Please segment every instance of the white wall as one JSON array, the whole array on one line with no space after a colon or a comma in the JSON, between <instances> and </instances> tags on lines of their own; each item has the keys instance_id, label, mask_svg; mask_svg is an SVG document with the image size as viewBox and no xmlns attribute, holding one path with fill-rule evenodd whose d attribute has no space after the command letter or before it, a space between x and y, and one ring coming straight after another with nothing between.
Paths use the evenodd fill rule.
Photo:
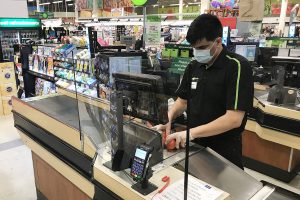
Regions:
<instances>
[{"instance_id":1,"label":"white wall","mask_svg":"<svg viewBox=\"0 0 300 200\"><path fill-rule=\"evenodd\" d=\"M16 17L23 18L27 18L28 16L27 1L25 0L0 0L0 17L5 17L18 18Z\"/></svg>"}]
</instances>

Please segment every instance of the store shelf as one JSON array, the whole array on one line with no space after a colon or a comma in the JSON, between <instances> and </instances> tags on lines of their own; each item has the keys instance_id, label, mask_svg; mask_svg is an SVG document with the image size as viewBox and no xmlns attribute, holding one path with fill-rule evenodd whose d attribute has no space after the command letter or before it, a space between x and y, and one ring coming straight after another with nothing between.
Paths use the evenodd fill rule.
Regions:
<instances>
[{"instance_id":1,"label":"store shelf","mask_svg":"<svg viewBox=\"0 0 300 200\"><path fill-rule=\"evenodd\" d=\"M90 72L86 72L77 70L72 68L67 68L59 66L54 66L54 70L59 70L56 68L63 69L74 71L80 73L84 73L90 75Z\"/></svg>"},{"instance_id":2,"label":"store shelf","mask_svg":"<svg viewBox=\"0 0 300 200\"><path fill-rule=\"evenodd\" d=\"M51 82L55 82L55 80L54 76L52 76L38 72L30 70L28 70L28 74L29 73L35 76L40 78Z\"/></svg>"},{"instance_id":3,"label":"store shelf","mask_svg":"<svg viewBox=\"0 0 300 200\"><path fill-rule=\"evenodd\" d=\"M92 59L81 59L73 58L75 59L70 58L66 58L54 56L53 59L55 61L66 62L72 64L73 64L77 61L89 61Z\"/></svg>"},{"instance_id":4,"label":"store shelf","mask_svg":"<svg viewBox=\"0 0 300 200\"><path fill-rule=\"evenodd\" d=\"M69 79L57 76L56 77L56 78L65 80L78 83L78 84L82 84L90 87L95 87L97 82L95 82L95 83L90 85L86 83L82 82L76 81Z\"/></svg>"}]
</instances>

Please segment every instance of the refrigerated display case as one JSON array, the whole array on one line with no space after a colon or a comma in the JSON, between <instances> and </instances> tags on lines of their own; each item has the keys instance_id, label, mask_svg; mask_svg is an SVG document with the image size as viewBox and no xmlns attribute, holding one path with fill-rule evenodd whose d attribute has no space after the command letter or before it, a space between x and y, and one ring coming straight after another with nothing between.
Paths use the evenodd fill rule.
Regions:
<instances>
[{"instance_id":1,"label":"refrigerated display case","mask_svg":"<svg viewBox=\"0 0 300 200\"><path fill-rule=\"evenodd\" d=\"M39 19L31 18L0 18L0 31L1 49L0 53L1 53L4 61L13 61L14 49L14 45L20 44L24 44L29 40L35 40L39 39L41 31L41 22Z\"/></svg>"}]
</instances>

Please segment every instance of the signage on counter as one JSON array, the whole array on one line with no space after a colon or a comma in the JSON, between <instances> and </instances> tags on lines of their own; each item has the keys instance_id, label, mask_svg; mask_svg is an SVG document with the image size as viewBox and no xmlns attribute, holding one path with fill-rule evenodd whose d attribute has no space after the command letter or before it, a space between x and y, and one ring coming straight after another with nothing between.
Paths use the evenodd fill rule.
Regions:
<instances>
[{"instance_id":1,"label":"signage on counter","mask_svg":"<svg viewBox=\"0 0 300 200\"><path fill-rule=\"evenodd\" d=\"M37 28L41 27L41 23L39 19L33 18L0 18L0 28Z\"/></svg>"}]
</instances>

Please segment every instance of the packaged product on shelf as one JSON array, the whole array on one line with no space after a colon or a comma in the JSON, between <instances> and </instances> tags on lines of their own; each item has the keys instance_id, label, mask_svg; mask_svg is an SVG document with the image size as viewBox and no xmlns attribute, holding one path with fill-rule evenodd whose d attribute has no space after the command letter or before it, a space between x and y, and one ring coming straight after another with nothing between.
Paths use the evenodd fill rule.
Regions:
<instances>
[{"instance_id":1,"label":"packaged product on shelf","mask_svg":"<svg viewBox=\"0 0 300 200\"><path fill-rule=\"evenodd\" d=\"M33 69L31 70L36 71L38 71L39 70L40 60L38 55L33 55Z\"/></svg>"},{"instance_id":2,"label":"packaged product on shelf","mask_svg":"<svg viewBox=\"0 0 300 200\"><path fill-rule=\"evenodd\" d=\"M38 96L52 94L56 92L56 88L54 83L38 78L37 77L36 82L35 89L37 97Z\"/></svg>"},{"instance_id":3,"label":"packaged product on shelf","mask_svg":"<svg viewBox=\"0 0 300 200\"><path fill-rule=\"evenodd\" d=\"M44 81L43 90L43 95L53 94L57 91L56 90L55 84L48 81Z\"/></svg>"},{"instance_id":4,"label":"packaged product on shelf","mask_svg":"<svg viewBox=\"0 0 300 200\"><path fill-rule=\"evenodd\" d=\"M40 96L43 95L43 80L39 78L37 78L35 84L35 94L36 96Z\"/></svg>"},{"instance_id":5,"label":"packaged product on shelf","mask_svg":"<svg viewBox=\"0 0 300 200\"><path fill-rule=\"evenodd\" d=\"M56 82L56 86L57 85L63 88L68 88L70 86L70 82L69 84L66 80L60 79Z\"/></svg>"},{"instance_id":6,"label":"packaged product on shelf","mask_svg":"<svg viewBox=\"0 0 300 200\"><path fill-rule=\"evenodd\" d=\"M52 57L48 57L48 61L47 74L52 75L54 75L54 67L53 58Z\"/></svg>"},{"instance_id":7,"label":"packaged product on shelf","mask_svg":"<svg viewBox=\"0 0 300 200\"><path fill-rule=\"evenodd\" d=\"M85 63L84 64L83 71L86 72L88 71L89 61L87 60L83 62Z\"/></svg>"}]
</instances>

